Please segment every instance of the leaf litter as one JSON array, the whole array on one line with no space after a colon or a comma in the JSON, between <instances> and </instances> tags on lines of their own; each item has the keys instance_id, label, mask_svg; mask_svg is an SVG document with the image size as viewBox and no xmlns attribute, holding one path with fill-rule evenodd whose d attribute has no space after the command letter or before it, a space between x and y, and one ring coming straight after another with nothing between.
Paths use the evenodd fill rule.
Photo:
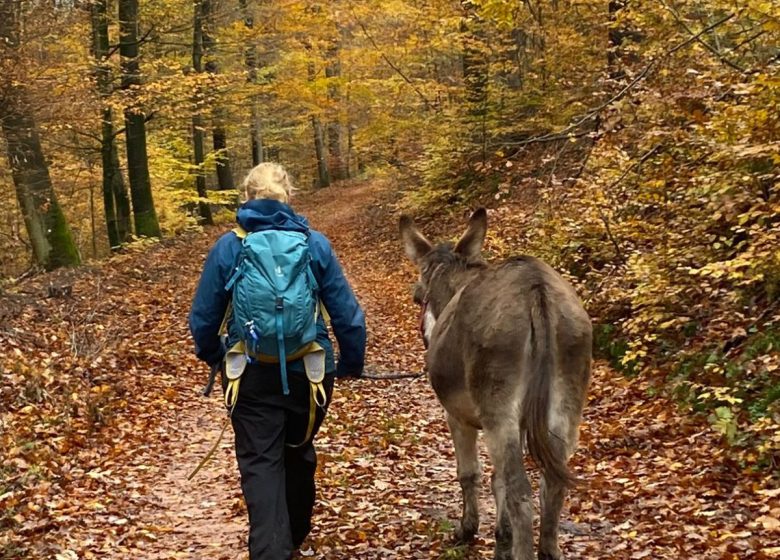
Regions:
<instances>
[{"instance_id":1,"label":"leaf litter","mask_svg":"<svg viewBox=\"0 0 780 560\"><path fill-rule=\"evenodd\" d=\"M185 318L206 251L222 230L209 230L131 250L80 270L55 272L29 281L0 299L0 374L0 559L245 559L246 520L231 438L226 436L211 463L191 482L185 477L216 439L225 417L216 394L209 400L198 395L208 372L193 357ZM759 473L743 471L705 422L654 391L647 380L625 378L598 362L573 467L584 483L571 494L563 513L561 544L567 558L641 558L759 559L780 557L780 500L775 481ZM318 497L313 530L300 556L321 559L431 558L452 559L491 558L494 509L489 491L489 463L483 449L482 522L478 539L468 548L451 543L451 533L461 508L454 457L442 411L424 378L388 381L344 380L338 382L329 415L318 437ZM406 263L396 238L397 207L391 187L377 181L340 186L302 197L295 206L330 238L368 316L368 370L374 373L422 371L423 350L417 334L417 310L411 300L412 267ZM517 228L514 212L506 207L491 213L495 235L510 237ZM51 284L73 285L69 298L43 297ZM438 229L458 222L451 216Z\"/></svg>"}]
</instances>

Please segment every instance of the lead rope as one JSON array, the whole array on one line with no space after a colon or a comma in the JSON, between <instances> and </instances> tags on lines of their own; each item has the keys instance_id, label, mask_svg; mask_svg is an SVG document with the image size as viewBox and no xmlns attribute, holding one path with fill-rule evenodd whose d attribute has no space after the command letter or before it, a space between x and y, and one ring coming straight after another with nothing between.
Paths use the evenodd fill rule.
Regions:
<instances>
[{"instance_id":1,"label":"lead rope","mask_svg":"<svg viewBox=\"0 0 780 560\"><path fill-rule=\"evenodd\" d=\"M191 480L211 459L219 446L226 430L231 420L237 401L238 392L240 384L241 377L229 381L225 393L225 405L229 408L229 413L224 422L216 442L212 446L204 457L192 472L188 475L187 480Z\"/></svg>"}]
</instances>

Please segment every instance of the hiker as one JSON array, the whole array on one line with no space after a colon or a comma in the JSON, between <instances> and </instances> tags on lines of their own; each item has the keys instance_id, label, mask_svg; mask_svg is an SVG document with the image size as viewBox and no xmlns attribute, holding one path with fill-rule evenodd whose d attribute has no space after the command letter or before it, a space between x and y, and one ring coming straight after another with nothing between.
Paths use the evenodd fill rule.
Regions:
<instances>
[{"instance_id":1,"label":"hiker","mask_svg":"<svg viewBox=\"0 0 780 560\"><path fill-rule=\"evenodd\" d=\"M197 288L189 320L198 358L213 368L221 368L223 389L227 388L226 402L234 389L235 401L231 415L243 494L247 505L250 527L248 543L251 560L288 560L310 532L315 493L316 456L313 439L325 415L336 377L361 377L364 363L366 331L364 316L326 236L309 228L308 222L288 205L293 188L285 169L276 163L262 163L250 171L240 189L244 201L237 212L238 228L221 236L209 253ZM285 262L272 255L269 249L247 257L251 247L262 247L264 242L276 247L286 242L284 258L302 251L306 259L300 282L316 281L316 298L313 319L315 341L304 348L302 357L291 353L290 343L300 334L285 331L282 341L269 337L256 341L254 319L242 324L233 317L246 318L246 307L268 305L277 310L279 322L300 310L286 308L271 294L254 294L246 259L255 261L270 260L273 270L261 273L254 282L263 281L263 274L284 275ZM337 365L324 321L328 314L340 351ZM294 301L303 301L309 295L305 292ZM278 348L281 357L271 361ZM242 285L241 273L248 278ZM263 360L266 351L271 359ZM297 281L284 280L295 286Z\"/></svg>"}]
</instances>

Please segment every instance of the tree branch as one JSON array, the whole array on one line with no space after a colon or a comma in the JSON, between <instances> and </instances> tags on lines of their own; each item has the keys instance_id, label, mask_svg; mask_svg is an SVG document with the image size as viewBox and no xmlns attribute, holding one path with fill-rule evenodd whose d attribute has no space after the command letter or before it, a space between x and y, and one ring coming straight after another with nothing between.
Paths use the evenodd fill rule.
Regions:
<instances>
[{"instance_id":1,"label":"tree branch","mask_svg":"<svg viewBox=\"0 0 780 560\"><path fill-rule=\"evenodd\" d=\"M679 50L687 46L698 39L702 35L718 27L733 18L735 14L731 13L703 29L689 38L670 49L649 63L632 81L603 103L557 133L549 133L527 139L519 142L508 143L501 143L501 145L526 145L534 143L554 141L576 136L570 133L592 119L598 117L604 109L622 98L630 91L664 60Z\"/></svg>"},{"instance_id":2,"label":"tree branch","mask_svg":"<svg viewBox=\"0 0 780 560\"><path fill-rule=\"evenodd\" d=\"M609 220L602 207L597 205L596 208L600 218L604 225L607 236L615 250L616 256L622 264L626 264L626 259L616 238L615 238L610 226ZM661 148L662 144L658 144L649 150L637 161L631 165L614 181L603 190L610 191L615 187L630 173L655 154Z\"/></svg>"},{"instance_id":3,"label":"tree branch","mask_svg":"<svg viewBox=\"0 0 780 560\"><path fill-rule=\"evenodd\" d=\"M156 115L158 111L153 111L146 115L145 114L144 123L147 123L153 119ZM114 131L112 135L112 139L114 139L125 132L126 128L125 126Z\"/></svg>"},{"instance_id":4,"label":"tree branch","mask_svg":"<svg viewBox=\"0 0 780 560\"><path fill-rule=\"evenodd\" d=\"M432 106L431 102L409 77L386 55L376 42L363 23L356 15L350 5L350 11L353 19L361 29L364 35L369 41L385 62L406 82L412 87L415 92L423 101L426 109L430 110Z\"/></svg>"},{"instance_id":5,"label":"tree branch","mask_svg":"<svg viewBox=\"0 0 780 560\"><path fill-rule=\"evenodd\" d=\"M747 71L727 58L715 47L698 36L696 39L697 42L706 48L711 52L722 62L731 68L746 75ZM685 29L691 36L696 36L696 34L681 17L677 11L664 0L659 0L666 10L670 12L679 25Z\"/></svg>"},{"instance_id":6,"label":"tree branch","mask_svg":"<svg viewBox=\"0 0 780 560\"><path fill-rule=\"evenodd\" d=\"M616 180L609 184L605 190L611 190L619 184L627 175L633 171L656 153L663 145L659 143L649 150L644 154L633 164L626 169Z\"/></svg>"},{"instance_id":7,"label":"tree branch","mask_svg":"<svg viewBox=\"0 0 780 560\"><path fill-rule=\"evenodd\" d=\"M140 45L147 41L151 34L155 31L155 27L153 25L143 36L135 41L126 43L121 42L111 47L107 54L105 55L105 59L109 58L119 50L121 46L126 45Z\"/></svg>"}]
</instances>

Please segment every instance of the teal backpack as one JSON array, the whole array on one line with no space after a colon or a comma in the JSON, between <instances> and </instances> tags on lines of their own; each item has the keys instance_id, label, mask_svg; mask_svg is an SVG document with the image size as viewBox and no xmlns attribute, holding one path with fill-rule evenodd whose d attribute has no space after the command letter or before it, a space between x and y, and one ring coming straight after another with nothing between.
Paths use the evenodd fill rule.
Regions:
<instances>
[{"instance_id":1,"label":"teal backpack","mask_svg":"<svg viewBox=\"0 0 780 560\"><path fill-rule=\"evenodd\" d=\"M307 233L277 230L267 230L247 233L237 228L236 235L243 240L238 264L224 290L232 292L232 308L233 326L231 333L250 360L280 364L283 393L289 394L286 362L300 358L316 349L317 325L319 309L318 284L311 269L311 259Z\"/></svg>"},{"instance_id":2,"label":"teal backpack","mask_svg":"<svg viewBox=\"0 0 780 560\"><path fill-rule=\"evenodd\" d=\"M304 439L298 444L285 444L291 447L300 447L310 441L315 423L317 407L324 408L327 403L327 394L323 385L325 373L325 350L316 342L319 313L323 312L323 320L328 321L327 311L318 298L318 284L312 272L307 233L271 230L248 233L240 227L233 231L243 243L237 267L225 287L225 291L232 291L232 299L220 328L220 336L226 336L232 345L227 350L223 370L227 379L224 400L231 417L236 404L241 377L247 362L253 360L280 365L283 393L288 396L287 361L302 359L310 387L309 419ZM223 424L219 437L187 479L192 479L212 457L219 446L229 422L229 416ZM204 395L209 395L214 382L218 366L212 370Z\"/></svg>"}]
</instances>

